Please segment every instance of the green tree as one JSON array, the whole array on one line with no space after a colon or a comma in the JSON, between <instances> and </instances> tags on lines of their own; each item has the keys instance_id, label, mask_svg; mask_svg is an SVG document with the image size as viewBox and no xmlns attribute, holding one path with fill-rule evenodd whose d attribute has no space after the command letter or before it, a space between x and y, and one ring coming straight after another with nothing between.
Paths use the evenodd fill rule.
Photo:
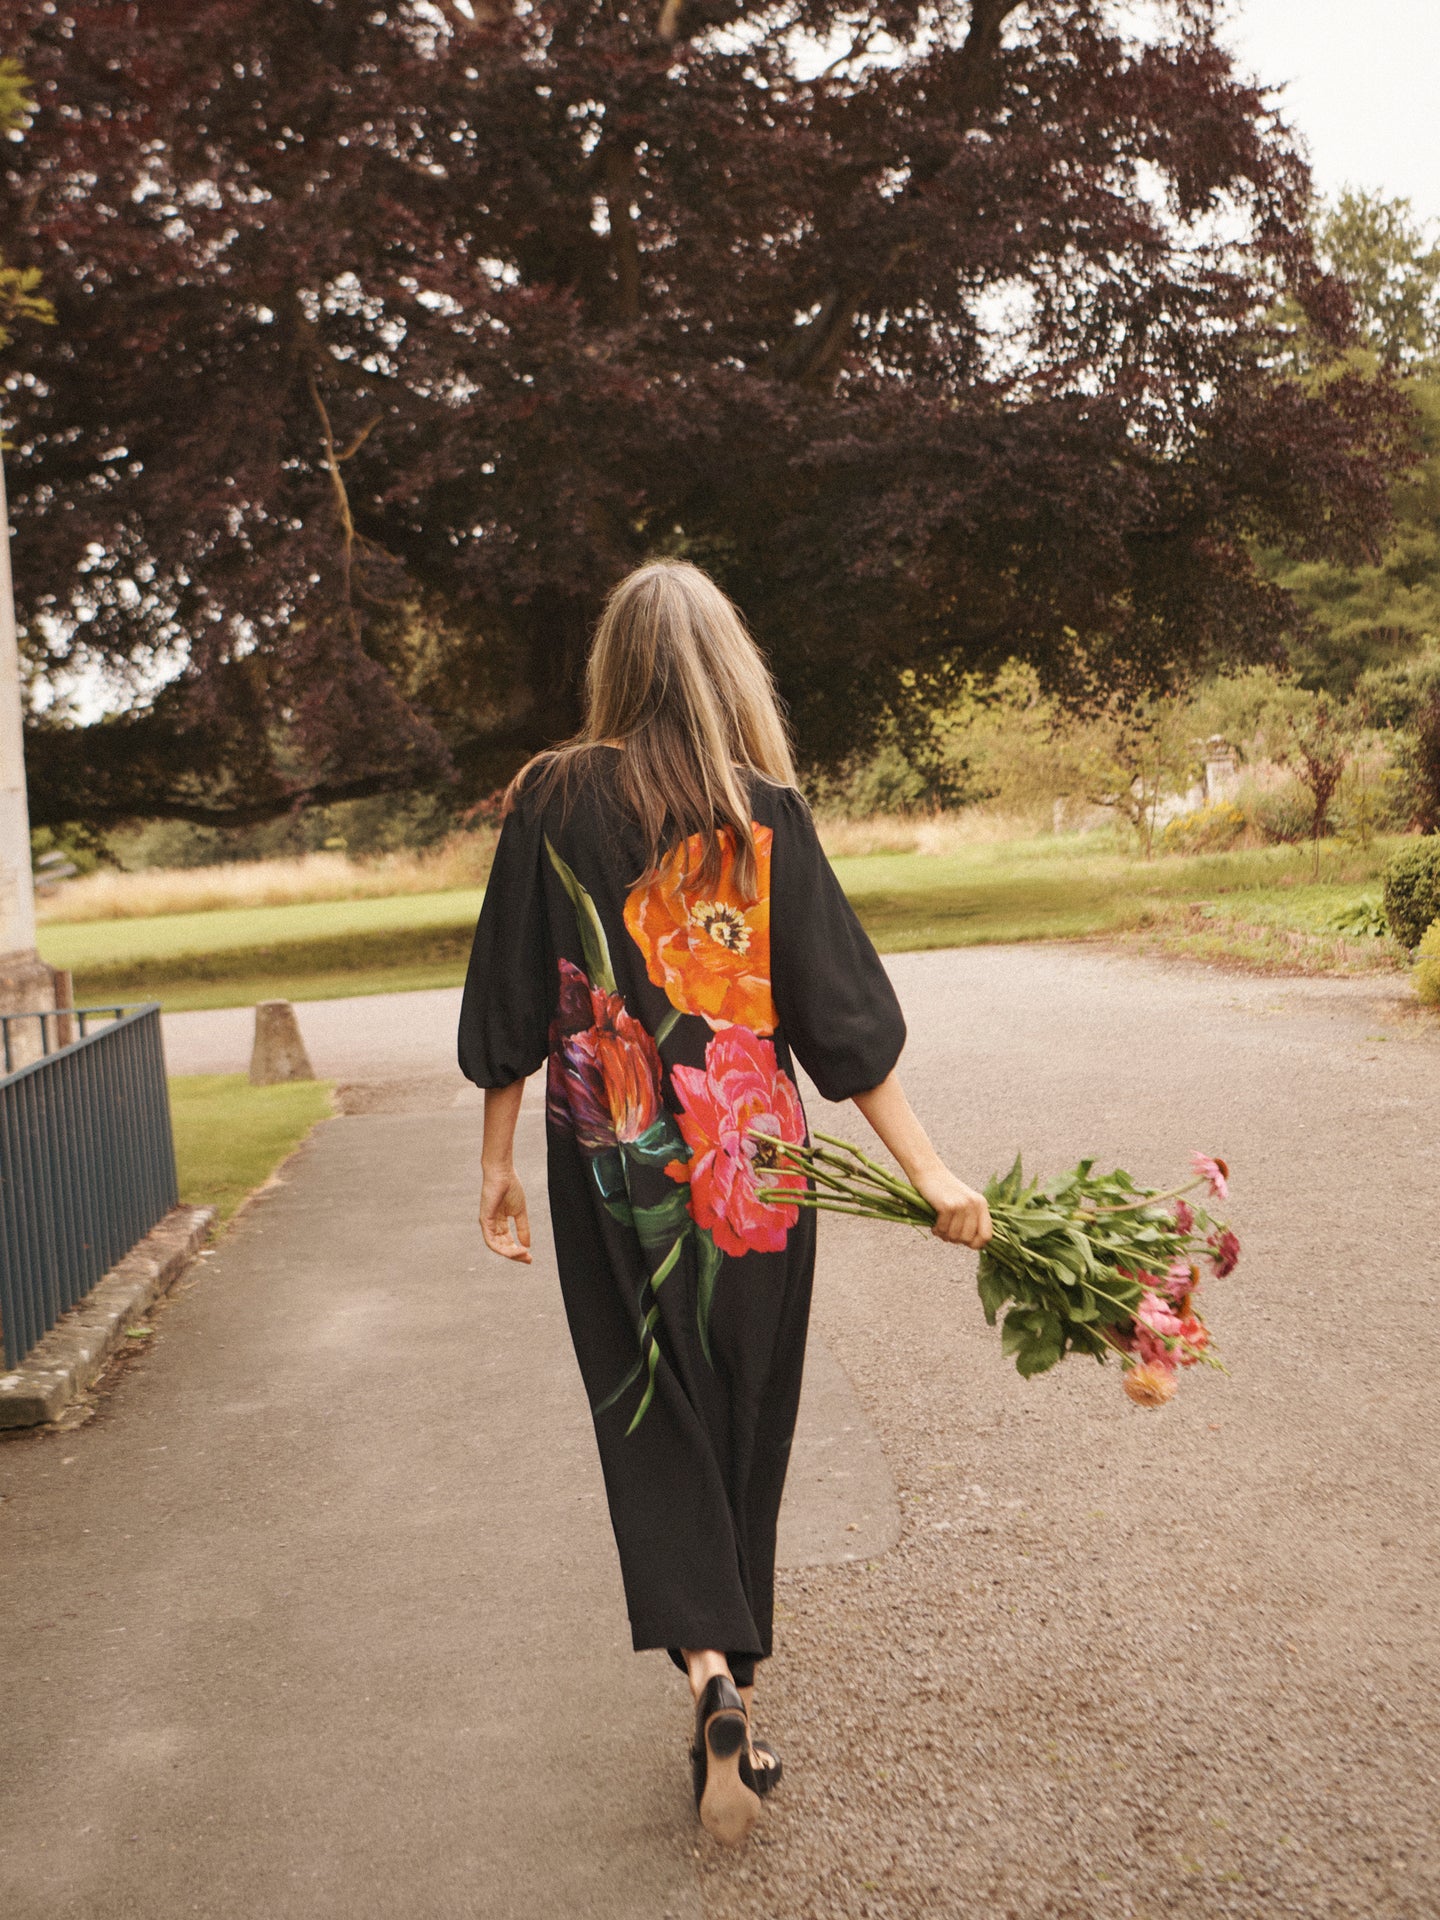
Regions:
<instances>
[{"instance_id":1,"label":"green tree","mask_svg":"<svg viewBox=\"0 0 1440 1920\"><path fill-rule=\"evenodd\" d=\"M1393 487L1393 532L1375 566L1355 566L1325 560L1285 561L1275 552L1265 555L1269 575L1295 599L1305 622L1291 646L1291 660L1306 681L1345 695L1366 670L1404 659L1440 633L1440 374L1417 375L1405 383L1416 408L1423 461L1413 474Z\"/></svg>"},{"instance_id":2,"label":"green tree","mask_svg":"<svg viewBox=\"0 0 1440 1920\"><path fill-rule=\"evenodd\" d=\"M1357 310L1361 336L1388 366L1399 369L1434 360L1440 352L1440 245L1433 244L1414 214L1410 201L1346 190L1317 222L1317 253L1327 268L1347 283Z\"/></svg>"},{"instance_id":3,"label":"green tree","mask_svg":"<svg viewBox=\"0 0 1440 1920\"><path fill-rule=\"evenodd\" d=\"M1273 550L1262 556L1264 571L1293 597L1303 619L1291 647L1292 661L1308 684L1346 695L1365 670L1403 659L1440 632L1440 247L1416 218L1409 201L1347 190L1315 219L1316 257L1349 288L1366 365L1378 363L1401 375L1415 409L1421 464L1392 486L1393 521L1390 538L1375 565L1359 565L1325 559L1287 560ZM1326 350L1296 317L1293 336L1296 364L1311 380L1325 377Z\"/></svg>"}]
</instances>

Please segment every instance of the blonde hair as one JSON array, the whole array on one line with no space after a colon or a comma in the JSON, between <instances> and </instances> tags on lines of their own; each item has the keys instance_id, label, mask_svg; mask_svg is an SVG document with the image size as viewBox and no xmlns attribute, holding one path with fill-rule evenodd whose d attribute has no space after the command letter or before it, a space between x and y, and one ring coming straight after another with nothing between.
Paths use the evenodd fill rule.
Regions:
<instances>
[{"instance_id":1,"label":"blonde hair","mask_svg":"<svg viewBox=\"0 0 1440 1920\"><path fill-rule=\"evenodd\" d=\"M757 873L747 774L793 788L797 781L791 746L770 671L735 605L706 573L689 562L664 560L644 564L621 580L608 597L587 659L585 722L573 740L531 762L512 782L506 806L535 772L543 795L568 783L577 766L605 744L620 743L618 782L622 798L638 820L648 849L647 881L660 869L666 835L705 836L695 883L713 888L721 877L724 830L733 830L736 851L735 882L744 897L756 897Z\"/></svg>"}]
</instances>

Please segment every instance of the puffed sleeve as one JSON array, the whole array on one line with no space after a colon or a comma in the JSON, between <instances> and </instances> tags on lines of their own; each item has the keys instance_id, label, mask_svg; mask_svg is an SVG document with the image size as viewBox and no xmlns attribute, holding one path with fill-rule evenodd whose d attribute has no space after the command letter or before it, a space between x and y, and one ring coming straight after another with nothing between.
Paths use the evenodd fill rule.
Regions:
<instances>
[{"instance_id":1,"label":"puffed sleeve","mask_svg":"<svg viewBox=\"0 0 1440 1920\"><path fill-rule=\"evenodd\" d=\"M522 797L503 822L476 930L463 994L458 1033L458 1064L468 1079L482 1087L504 1087L536 1070L546 1059L555 974L546 921L541 867L543 836L538 810Z\"/></svg>"},{"instance_id":2,"label":"puffed sleeve","mask_svg":"<svg viewBox=\"0 0 1440 1920\"><path fill-rule=\"evenodd\" d=\"M893 1069L905 1044L906 1028L897 997L874 946L855 915L823 851L808 807L799 795L783 789L777 795L771 866L771 944L772 990L780 1022L793 1052L826 1100L839 1101L879 1085Z\"/></svg>"}]
</instances>

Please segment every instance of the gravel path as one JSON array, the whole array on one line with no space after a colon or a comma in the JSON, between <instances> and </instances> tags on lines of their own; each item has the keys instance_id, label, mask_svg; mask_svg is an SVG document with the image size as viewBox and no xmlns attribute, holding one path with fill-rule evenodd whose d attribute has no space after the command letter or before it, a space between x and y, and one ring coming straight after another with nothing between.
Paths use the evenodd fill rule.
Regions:
<instances>
[{"instance_id":1,"label":"gravel path","mask_svg":"<svg viewBox=\"0 0 1440 1920\"><path fill-rule=\"evenodd\" d=\"M1244 1259L1234 1278L1210 1285L1210 1316L1233 1376L1190 1375L1164 1413L1132 1409L1113 1374L1079 1364L1026 1385L1002 1361L973 1296L973 1260L891 1227L827 1220L815 1320L879 1431L906 1510L900 1546L862 1566L782 1575L779 1655L762 1688L763 1724L785 1756L786 1781L744 1856L701 1850L706 1920L1064 1916L1394 1916L1430 1920L1440 1911L1435 1365L1440 1032L1364 983L1263 981L1071 947L902 955L890 962L912 1023L905 1078L955 1167L978 1181L1023 1147L1037 1170L1055 1170L1087 1152L1168 1183L1197 1145L1230 1158ZM852 1111L827 1116L853 1138L863 1126Z\"/></svg>"}]
</instances>

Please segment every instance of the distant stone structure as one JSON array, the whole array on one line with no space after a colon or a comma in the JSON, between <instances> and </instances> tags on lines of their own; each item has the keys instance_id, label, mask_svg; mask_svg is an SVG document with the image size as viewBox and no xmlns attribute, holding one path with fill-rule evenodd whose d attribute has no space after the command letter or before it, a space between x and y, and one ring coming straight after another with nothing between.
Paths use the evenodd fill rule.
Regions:
<instances>
[{"instance_id":1,"label":"distant stone structure","mask_svg":"<svg viewBox=\"0 0 1440 1920\"><path fill-rule=\"evenodd\" d=\"M1221 735L1210 736L1205 743L1204 803L1212 805L1231 799L1240 784L1241 774L1235 751Z\"/></svg>"},{"instance_id":2,"label":"distant stone structure","mask_svg":"<svg viewBox=\"0 0 1440 1920\"><path fill-rule=\"evenodd\" d=\"M303 1041L293 1005L284 999L259 1002L255 1009L255 1028L249 1079L255 1086L316 1079Z\"/></svg>"}]
</instances>

